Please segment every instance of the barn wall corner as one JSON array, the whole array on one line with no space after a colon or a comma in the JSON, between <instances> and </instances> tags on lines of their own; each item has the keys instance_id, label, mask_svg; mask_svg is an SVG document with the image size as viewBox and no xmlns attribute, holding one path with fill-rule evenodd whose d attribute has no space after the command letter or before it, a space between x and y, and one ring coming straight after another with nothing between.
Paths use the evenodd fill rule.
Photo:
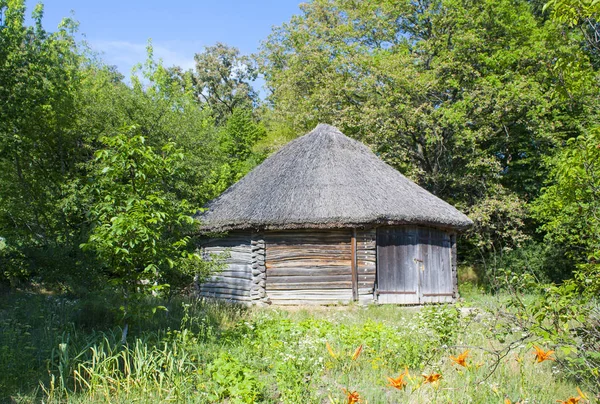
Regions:
<instances>
[{"instance_id":1,"label":"barn wall corner","mask_svg":"<svg viewBox=\"0 0 600 404\"><path fill-rule=\"evenodd\" d=\"M265 243L263 233L252 233L251 238L251 257L252 279L252 283L250 287L250 296L254 305L266 305L271 303L266 293L266 264Z\"/></svg>"}]
</instances>

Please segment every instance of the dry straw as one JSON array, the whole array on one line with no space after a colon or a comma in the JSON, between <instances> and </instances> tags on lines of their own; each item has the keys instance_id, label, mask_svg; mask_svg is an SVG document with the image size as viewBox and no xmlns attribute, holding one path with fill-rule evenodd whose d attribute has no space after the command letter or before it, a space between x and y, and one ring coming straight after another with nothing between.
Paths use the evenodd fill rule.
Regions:
<instances>
[{"instance_id":1,"label":"dry straw","mask_svg":"<svg viewBox=\"0 0 600 404\"><path fill-rule=\"evenodd\" d=\"M414 183L380 159L365 145L347 137L336 128L325 124L319 124L313 131L289 143L210 203L205 212L196 217L202 221L203 231L220 231L249 229L262 230L267 229L328 228L355 227L378 224L418 224L462 230L472 225L472 220L449 204Z\"/></svg>"}]
</instances>

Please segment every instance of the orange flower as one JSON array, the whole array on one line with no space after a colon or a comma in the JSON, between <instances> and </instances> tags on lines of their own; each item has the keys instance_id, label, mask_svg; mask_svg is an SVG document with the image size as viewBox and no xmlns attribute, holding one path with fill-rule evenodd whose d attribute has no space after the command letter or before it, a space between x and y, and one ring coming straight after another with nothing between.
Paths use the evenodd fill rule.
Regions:
<instances>
[{"instance_id":1,"label":"orange flower","mask_svg":"<svg viewBox=\"0 0 600 404\"><path fill-rule=\"evenodd\" d=\"M424 374L422 374L422 376L425 380L424 379L424 383L433 383L437 381L442 378L441 374L437 373L432 373L428 375Z\"/></svg>"},{"instance_id":2,"label":"orange flower","mask_svg":"<svg viewBox=\"0 0 600 404\"><path fill-rule=\"evenodd\" d=\"M581 397L577 396L579 397L571 397L569 398L565 401L561 400L557 400L558 403L565 404L577 404L581 399Z\"/></svg>"},{"instance_id":3,"label":"orange flower","mask_svg":"<svg viewBox=\"0 0 600 404\"><path fill-rule=\"evenodd\" d=\"M577 387L577 392L580 394L576 397L571 397L566 400L567 401L557 400L558 403L565 404L577 404L580 400L584 399L588 399L587 398L583 392Z\"/></svg>"},{"instance_id":4,"label":"orange flower","mask_svg":"<svg viewBox=\"0 0 600 404\"><path fill-rule=\"evenodd\" d=\"M357 391L353 391L351 392L344 388L341 390L343 390L347 397L347 404L352 404L359 403L362 401L358 392Z\"/></svg>"},{"instance_id":5,"label":"orange flower","mask_svg":"<svg viewBox=\"0 0 600 404\"><path fill-rule=\"evenodd\" d=\"M450 356L450 359L457 364L464 367L468 367L466 360L468 358L469 354L469 350L465 350L465 351L456 357Z\"/></svg>"},{"instance_id":6,"label":"orange flower","mask_svg":"<svg viewBox=\"0 0 600 404\"><path fill-rule=\"evenodd\" d=\"M553 358L549 356L555 352L552 350L545 351L537 346L534 345L535 353L535 357L538 363L542 362L546 360L556 360Z\"/></svg>"},{"instance_id":7,"label":"orange flower","mask_svg":"<svg viewBox=\"0 0 600 404\"><path fill-rule=\"evenodd\" d=\"M336 358L337 356L337 355L333 350L329 343L327 341L326 343L326 347L331 357Z\"/></svg>"},{"instance_id":8,"label":"orange flower","mask_svg":"<svg viewBox=\"0 0 600 404\"><path fill-rule=\"evenodd\" d=\"M363 349L363 345L360 345L355 351L352 357L352 360L356 360L360 355Z\"/></svg>"},{"instance_id":9,"label":"orange flower","mask_svg":"<svg viewBox=\"0 0 600 404\"><path fill-rule=\"evenodd\" d=\"M505 404L521 404L521 401L517 401L513 403L509 398L505 398L504 403Z\"/></svg>"},{"instance_id":10,"label":"orange flower","mask_svg":"<svg viewBox=\"0 0 600 404\"><path fill-rule=\"evenodd\" d=\"M407 368L405 368L405 371L396 378L389 377L387 378L390 383L390 386L400 390L404 389L407 383L407 382L403 380L405 376L406 376L410 377Z\"/></svg>"}]
</instances>

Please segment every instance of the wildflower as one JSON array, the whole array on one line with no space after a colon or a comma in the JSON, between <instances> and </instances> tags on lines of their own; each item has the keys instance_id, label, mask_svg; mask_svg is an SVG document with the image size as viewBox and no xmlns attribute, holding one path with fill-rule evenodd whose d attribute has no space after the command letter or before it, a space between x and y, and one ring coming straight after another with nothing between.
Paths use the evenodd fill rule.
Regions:
<instances>
[{"instance_id":1,"label":"wildflower","mask_svg":"<svg viewBox=\"0 0 600 404\"><path fill-rule=\"evenodd\" d=\"M331 357L336 358L337 356L337 355L333 350L329 343L327 341L326 343L326 347Z\"/></svg>"},{"instance_id":2,"label":"wildflower","mask_svg":"<svg viewBox=\"0 0 600 404\"><path fill-rule=\"evenodd\" d=\"M587 398L583 392L577 387L577 391L579 395L575 397L571 397L566 400L567 401L557 400L558 403L565 404L575 404L579 402L579 401L583 399L587 399Z\"/></svg>"},{"instance_id":3,"label":"wildflower","mask_svg":"<svg viewBox=\"0 0 600 404\"><path fill-rule=\"evenodd\" d=\"M576 397L571 397L569 398L565 401L561 400L557 400L558 403L565 404L577 404L581 399L582 398L578 396Z\"/></svg>"},{"instance_id":4,"label":"wildflower","mask_svg":"<svg viewBox=\"0 0 600 404\"><path fill-rule=\"evenodd\" d=\"M360 345L355 351L352 357L352 360L356 360L360 355L363 349L363 345Z\"/></svg>"},{"instance_id":5,"label":"wildflower","mask_svg":"<svg viewBox=\"0 0 600 404\"><path fill-rule=\"evenodd\" d=\"M519 401L516 401L513 403L509 398L505 398L504 403L504 404L520 404L523 402Z\"/></svg>"},{"instance_id":6,"label":"wildflower","mask_svg":"<svg viewBox=\"0 0 600 404\"><path fill-rule=\"evenodd\" d=\"M542 362L546 360L556 360L553 358L549 356L555 352L552 350L545 351L537 346L534 345L535 353L535 357L538 363Z\"/></svg>"},{"instance_id":7,"label":"wildflower","mask_svg":"<svg viewBox=\"0 0 600 404\"><path fill-rule=\"evenodd\" d=\"M405 367L405 371L402 373L396 378L389 377L387 378L390 383L390 386L400 390L404 389L407 383L407 382L403 380L405 376L410 378L407 367L406 369Z\"/></svg>"},{"instance_id":8,"label":"wildflower","mask_svg":"<svg viewBox=\"0 0 600 404\"><path fill-rule=\"evenodd\" d=\"M341 390L343 390L347 397L347 404L352 404L359 403L362 401L358 392L357 391L353 391L351 392L344 388Z\"/></svg>"},{"instance_id":9,"label":"wildflower","mask_svg":"<svg viewBox=\"0 0 600 404\"><path fill-rule=\"evenodd\" d=\"M422 383L433 383L437 381L442 378L441 374L437 373L432 373L428 375L424 374L422 374L423 379L424 377L424 382Z\"/></svg>"},{"instance_id":10,"label":"wildflower","mask_svg":"<svg viewBox=\"0 0 600 404\"><path fill-rule=\"evenodd\" d=\"M465 351L456 357L450 356L450 359L457 364L464 367L468 367L468 365L466 362L467 359L469 355L469 350L465 350Z\"/></svg>"}]
</instances>

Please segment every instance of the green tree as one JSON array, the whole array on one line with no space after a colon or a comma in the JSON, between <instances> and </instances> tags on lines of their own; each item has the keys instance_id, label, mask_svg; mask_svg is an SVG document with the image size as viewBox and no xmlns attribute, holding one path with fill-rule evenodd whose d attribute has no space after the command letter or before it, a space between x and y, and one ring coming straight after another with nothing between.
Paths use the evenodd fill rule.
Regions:
<instances>
[{"instance_id":1,"label":"green tree","mask_svg":"<svg viewBox=\"0 0 600 404\"><path fill-rule=\"evenodd\" d=\"M89 151L80 145L86 142L85 136L75 129L74 120L80 85L79 66L83 60L72 36L77 26L73 21L63 20L56 33L47 32L42 26L43 6L37 5L32 14L33 26L27 26L25 2L19 0L11 1L1 0L0 5L0 235L5 238L9 250L15 254L6 258L3 277L14 280L27 273L40 274L59 262L76 262L82 257L77 247L84 225L83 215L72 205L70 181L78 176L80 164L88 158Z\"/></svg>"},{"instance_id":2,"label":"green tree","mask_svg":"<svg viewBox=\"0 0 600 404\"><path fill-rule=\"evenodd\" d=\"M266 157L265 154L255 150L257 143L266 136L266 131L262 124L256 122L252 115L252 111L245 109L235 109L224 124L220 129L220 147L225 156L225 162L222 168L223 172L221 176L223 184L228 186L239 180ZM225 190L224 187L221 192Z\"/></svg>"},{"instance_id":3,"label":"green tree","mask_svg":"<svg viewBox=\"0 0 600 404\"><path fill-rule=\"evenodd\" d=\"M167 143L157 152L147 144L138 127L130 127L115 135L100 139L105 146L96 152L92 165L92 181L87 190L93 199L89 213L94 224L88 240L82 247L96 252L112 284L122 290L126 303L124 307L126 316L130 314L129 305L148 291L165 293L190 284L193 276L202 269L202 259L193 250L189 239L197 224L191 217L198 209L186 200L182 200L168 190L167 184L176 178L178 162L185 158L184 154L175 148L174 143Z\"/></svg>"},{"instance_id":4,"label":"green tree","mask_svg":"<svg viewBox=\"0 0 600 404\"><path fill-rule=\"evenodd\" d=\"M220 137L210 110L201 108L190 85L182 85L180 76L163 67L161 62L154 59L151 42L148 46L147 60L142 64L138 65L136 71L130 78L131 85L126 85L110 67L94 64L85 70L82 101L78 116L78 127L96 139L103 136L110 136L120 131L121 127L135 125L144 137L148 145L158 149L168 142L172 142L186 155L183 160L176 162L179 175L166 185L182 199L192 201L199 206L216 196L209 185L214 181L215 168L225 163L225 158L220 149Z\"/></svg>"},{"instance_id":5,"label":"green tree","mask_svg":"<svg viewBox=\"0 0 600 404\"><path fill-rule=\"evenodd\" d=\"M545 231L547 240L566 247L567 253L577 264L576 278L582 291L592 297L597 297L600 292L600 127L595 127L585 134L569 141L566 147L553 158L553 164L548 186L544 188L541 195L533 205L533 212L542 224L541 229Z\"/></svg>"},{"instance_id":6,"label":"green tree","mask_svg":"<svg viewBox=\"0 0 600 404\"><path fill-rule=\"evenodd\" d=\"M203 52L195 55L195 70L191 77L196 97L202 102L207 104L213 113L217 123L223 123L237 109L247 109L252 110L258 102L258 96L251 84L257 77L257 70L255 62L249 57L241 54L237 48L228 46L222 43L218 43L213 46L207 46Z\"/></svg>"},{"instance_id":7,"label":"green tree","mask_svg":"<svg viewBox=\"0 0 600 404\"><path fill-rule=\"evenodd\" d=\"M528 230L526 203L537 196L545 178L544 163L565 138L576 136L593 107L597 91L584 84L593 74L588 58L579 46L579 37L572 33L563 34L557 25L537 19L526 1L425 0L412 2L333 0L316 0L302 5L302 13L274 31L262 47L261 58L275 120L290 123L295 133L302 133L320 121L339 125L346 133L369 143L383 159L437 195L453 203L473 217L476 223L469 239L473 259L516 247L533 232L533 225ZM573 71L553 69L557 60L571 60Z\"/></svg>"},{"instance_id":8,"label":"green tree","mask_svg":"<svg viewBox=\"0 0 600 404\"><path fill-rule=\"evenodd\" d=\"M575 276L582 281L581 286L593 296L600 292L600 205L600 128L597 109L579 137L569 139L565 146L550 159L550 174L545 188L533 206L534 215L542 222L541 229L546 232L546 239L567 247L567 254L579 265ZM551 9L551 18L569 28L576 28L582 32L592 55L600 55L600 30L598 24L600 13L600 2L596 0L550 0L544 7ZM567 88L572 91L573 87L597 82L598 76L597 71L594 77L585 76L580 83L568 83ZM557 65L562 72L575 68L572 58L567 58Z\"/></svg>"},{"instance_id":9,"label":"green tree","mask_svg":"<svg viewBox=\"0 0 600 404\"><path fill-rule=\"evenodd\" d=\"M550 0L544 5L544 10L549 9L551 17L555 20L571 28L574 28L581 32L587 44L587 49L595 63L596 67L600 67L600 2L596 0Z\"/></svg>"}]
</instances>

